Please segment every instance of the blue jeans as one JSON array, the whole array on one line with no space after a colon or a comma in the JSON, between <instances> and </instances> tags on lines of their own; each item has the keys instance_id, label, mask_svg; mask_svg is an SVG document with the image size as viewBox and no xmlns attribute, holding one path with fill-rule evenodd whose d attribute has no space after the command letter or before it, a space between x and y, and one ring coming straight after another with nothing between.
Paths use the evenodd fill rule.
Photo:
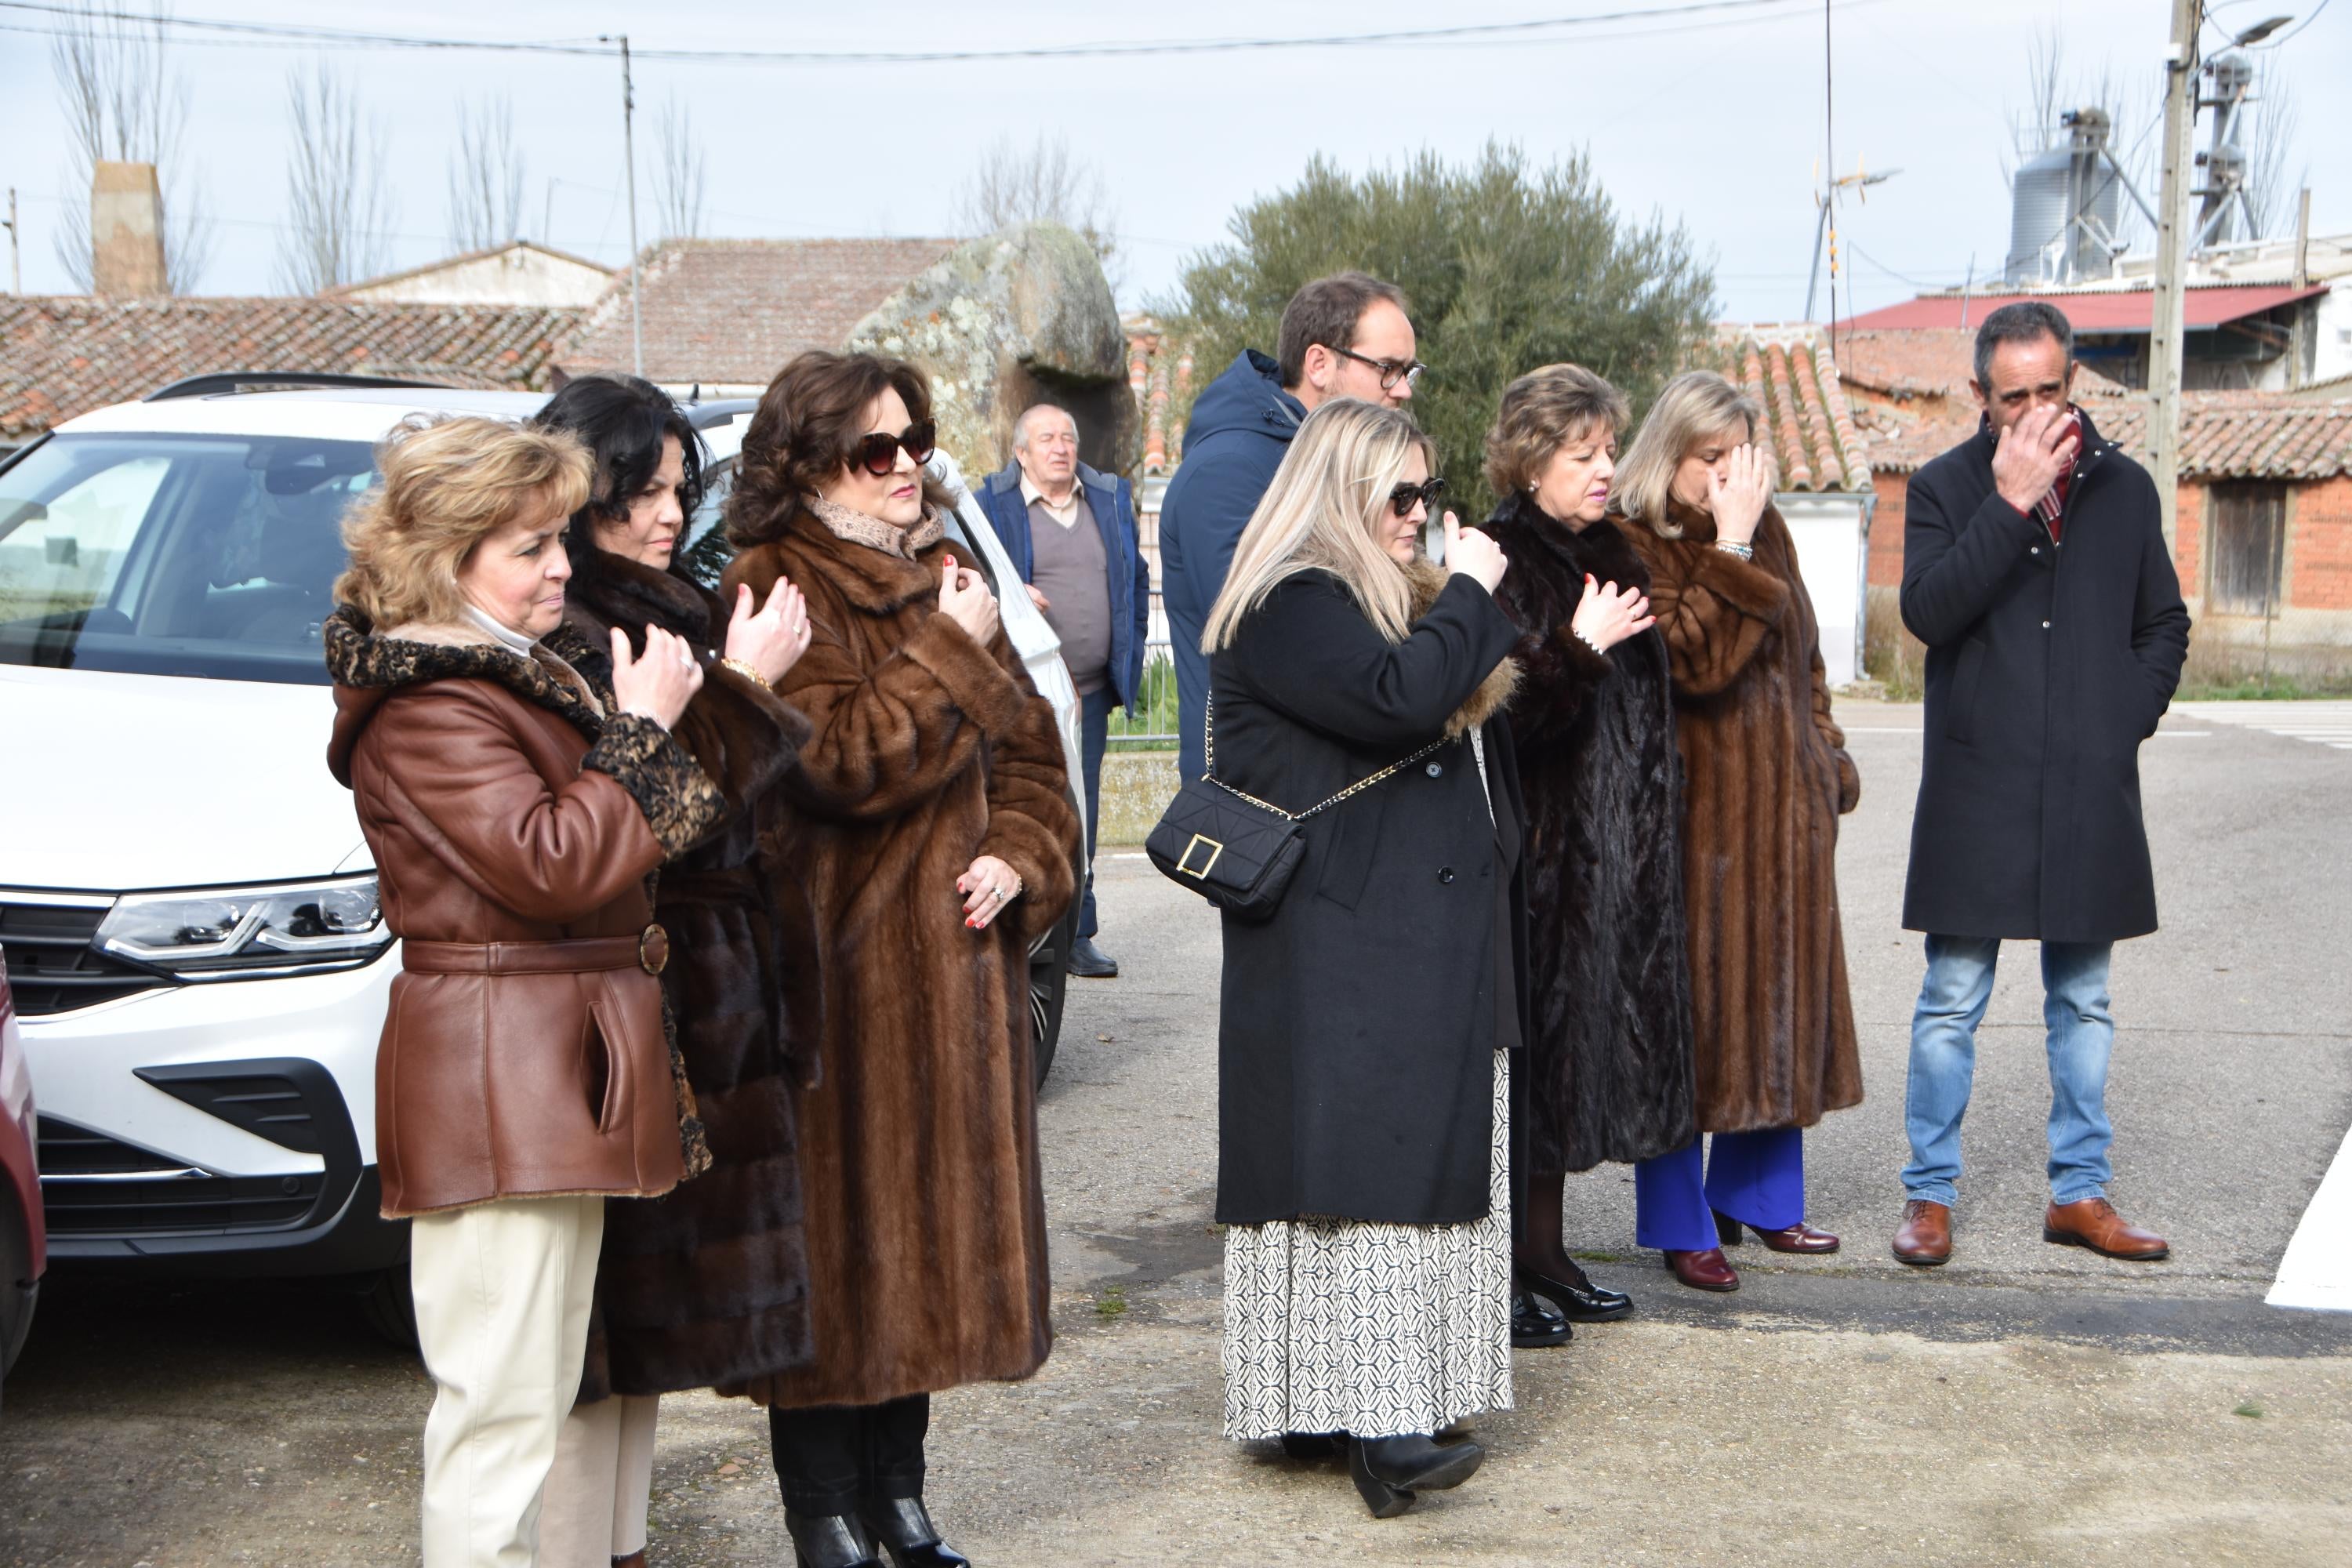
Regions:
<instances>
[{"instance_id":1,"label":"blue jeans","mask_svg":"<svg viewBox=\"0 0 2352 1568\"><path fill-rule=\"evenodd\" d=\"M1952 1205L1961 1170L1960 1126L1971 1093L1976 1034L1993 986L2000 941L1930 934L1926 938L1927 973L1913 1020L1906 1100L1906 1128L1913 1154L1902 1176L1907 1197ZM2048 1119L2049 1179L2053 1201L2063 1204L2103 1196L2111 1174L2107 1153L2113 1136L2103 1102L2114 1031L2108 992L2112 943L2041 943L2052 1104Z\"/></svg>"},{"instance_id":2,"label":"blue jeans","mask_svg":"<svg viewBox=\"0 0 2352 1568\"><path fill-rule=\"evenodd\" d=\"M1094 864L1098 831L1101 771L1107 748L1108 718L1118 699L1108 685L1081 699L1083 789L1087 805L1087 869L1076 936L1091 939L1098 930L1094 879Z\"/></svg>"},{"instance_id":3,"label":"blue jeans","mask_svg":"<svg viewBox=\"0 0 2352 1568\"><path fill-rule=\"evenodd\" d=\"M1702 1140L1696 1138L1684 1149L1635 1163L1637 1246L1662 1250L1704 1251L1719 1246L1714 1212L1765 1230L1786 1229L1804 1218L1803 1130L1791 1128L1713 1135L1703 1163Z\"/></svg>"}]
</instances>

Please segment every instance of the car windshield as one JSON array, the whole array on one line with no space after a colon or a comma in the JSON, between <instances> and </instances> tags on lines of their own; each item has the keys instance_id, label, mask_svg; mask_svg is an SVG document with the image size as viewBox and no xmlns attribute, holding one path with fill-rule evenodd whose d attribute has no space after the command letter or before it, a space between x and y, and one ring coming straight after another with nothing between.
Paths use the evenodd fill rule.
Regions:
<instances>
[{"instance_id":1,"label":"car windshield","mask_svg":"<svg viewBox=\"0 0 2352 1568\"><path fill-rule=\"evenodd\" d=\"M339 521L351 500L376 482L370 445L362 442L283 437L63 434L28 450L0 473L0 662L282 683L328 683L321 653L321 625L333 607L331 586L346 563Z\"/></svg>"}]
</instances>

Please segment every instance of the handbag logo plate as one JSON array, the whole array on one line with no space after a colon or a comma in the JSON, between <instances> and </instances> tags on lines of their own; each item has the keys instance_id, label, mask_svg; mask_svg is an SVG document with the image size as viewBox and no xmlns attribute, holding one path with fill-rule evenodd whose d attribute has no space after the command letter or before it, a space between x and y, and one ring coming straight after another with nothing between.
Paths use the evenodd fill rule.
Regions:
<instances>
[{"instance_id":1,"label":"handbag logo plate","mask_svg":"<svg viewBox=\"0 0 2352 1568\"><path fill-rule=\"evenodd\" d=\"M1198 880L1205 880L1222 854L1223 847L1221 842L1195 833L1179 859L1177 868ZM1205 862L1196 870L1191 865L1194 851L1205 845L1210 852Z\"/></svg>"}]
</instances>

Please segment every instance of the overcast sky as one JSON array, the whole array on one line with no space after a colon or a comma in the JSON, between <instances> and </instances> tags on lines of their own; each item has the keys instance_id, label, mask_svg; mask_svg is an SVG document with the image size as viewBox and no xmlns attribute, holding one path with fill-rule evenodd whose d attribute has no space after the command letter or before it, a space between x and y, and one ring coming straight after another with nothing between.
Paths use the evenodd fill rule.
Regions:
<instances>
[{"instance_id":1,"label":"overcast sky","mask_svg":"<svg viewBox=\"0 0 2352 1568\"><path fill-rule=\"evenodd\" d=\"M1539 160L1586 148L1622 207L1682 220L1715 262L1725 318L1768 321L1801 313L1823 146L1823 16L1818 1L1593 26L1549 37L1051 61L793 65L642 61L638 68L641 237L653 239L649 114L673 95L687 105L708 157L707 233L751 237L943 233L961 182L992 138L1062 134L1106 176L1129 258L1122 304L1138 307L1171 285L1187 251L1217 241L1237 204L1291 184L1317 151L1360 170L1426 148L1466 159L1489 137L1517 142ZM2168 21L2165 0L1836 0L1834 24L1836 167L1902 171L1842 213L1853 307L1864 310L2000 266L2009 230L2002 161L2026 93L2029 44L2054 23L2074 73L2107 72L2151 102ZM625 29L638 48L948 49L1132 39L1297 37L1651 9L1673 0L1358 0L1344 5L1207 0L1136 7L1086 0L897 0L887 5L584 0L320 5L302 0L178 0L181 16L277 21L468 38L580 39ZM410 266L452 251L445 192L459 102L500 90L512 95L529 169L524 234L612 264L627 258L617 61L603 58L335 48L385 132L398 210L388 233L391 265ZM184 146L218 237L204 292L271 292L285 200L286 76L313 50L245 42L173 46L192 108ZM69 289L51 240L65 200L65 132L46 37L0 30L0 177L19 188L26 290ZM2352 232L2352 4L2329 6L2279 51L2257 54L2294 91L2317 233ZM2216 20L2241 27L2273 13L2312 14L2314 0L2224 0ZM0 28L48 26L40 14L0 7Z\"/></svg>"}]
</instances>

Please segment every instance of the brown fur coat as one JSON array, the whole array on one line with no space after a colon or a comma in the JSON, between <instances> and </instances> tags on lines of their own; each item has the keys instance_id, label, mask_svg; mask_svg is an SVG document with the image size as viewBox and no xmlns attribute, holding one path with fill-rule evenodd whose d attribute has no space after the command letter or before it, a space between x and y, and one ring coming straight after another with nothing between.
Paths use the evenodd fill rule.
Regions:
<instances>
[{"instance_id":1,"label":"brown fur coat","mask_svg":"<svg viewBox=\"0 0 2352 1568\"><path fill-rule=\"evenodd\" d=\"M1756 532L1752 563L1716 548L1712 518L1676 510L1685 535L1671 541L1637 523L1624 531L1650 571L1652 608L1670 654L1685 786L1685 865L1699 1129L1723 1132L1813 1125L1826 1112L1860 1103L1863 1093L1842 936L1834 861L1839 816L1859 802L1860 781L1831 712L1814 614L1799 574L1792 536L1776 510L1768 510Z\"/></svg>"},{"instance_id":2,"label":"brown fur coat","mask_svg":"<svg viewBox=\"0 0 2352 1568\"><path fill-rule=\"evenodd\" d=\"M936 609L943 559L954 547L933 544L909 561L836 538L802 513L773 541L746 548L727 572L726 592L749 582L761 601L780 575L802 587L809 602L814 642L781 685L813 730L783 792L793 807L764 846L776 877L806 883L824 939L823 1081L801 1097L801 1142L814 1358L806 1368L754 1384L748 1392L778 1405L866 1405L980 1380L1026 1377L1050 1349L1049 1282L1032 1066L1025 959L1030 940L1058 919L1073 895L1080 832L1054 716L1001 632L984 648ZM1002 858L1027 889L984 932L967 928L956 880L980 854Z\"/></svg>"}]
</instances>

